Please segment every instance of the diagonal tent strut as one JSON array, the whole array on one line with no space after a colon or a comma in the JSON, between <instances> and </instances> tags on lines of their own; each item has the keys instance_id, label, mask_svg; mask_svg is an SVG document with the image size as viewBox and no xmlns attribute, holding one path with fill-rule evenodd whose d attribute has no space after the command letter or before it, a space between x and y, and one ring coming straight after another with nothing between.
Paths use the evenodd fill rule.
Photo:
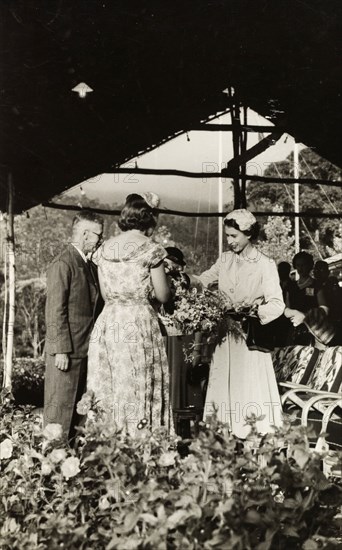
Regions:
<instances>
[{"instance_id":1,"label":"diagonal tent strut","mask_svg":"<svg viewBox=\"0 0 342 550\"><path fill-rule=\"evenodd\" d=\"M247 176L246 171L246 163L257 156L276 143L283 134L285 132L276 127L272 127L272 132L255 145L247 149L247 133L250 131L257 131L257 126L249 126L247 118L247 106L240 100L232 86L229 86L223 93L227 94L227 102L230 103L231 123L229 130L232 132L233 158L227 163L226 174L230 174L233 180L234 190L234 208L247 208L246 189ZM226 170L222 170L223 177Z\"/></svg>"},{"instance_id":2,"label":"diagonal tent strut","mask_svg":"<svg viewBox=\"0 0 342 550\"><path fill-rule=\"evenodd\" d=\"M233 136L234 158L227 163L227 168L222 170L223 175L233 174L234 183L234 208L246 208L247 204L246 195L246 182L248 178L246 171L246 163L257 156L276 143L283 134L283 131L278 130L262 139L260 142L248 149L246 149L247 140L245 128L243 133L241 130L242 126L240 122L240 111L239 107L234 107L235 112L232 117L233 123ZM243 108L244 120L244 126L246 129L246 119L247 117L246 108Z\"/></svg>"},{"instance_id":3,"label":"diagonal tent strut","mask_svg":"<svg viewBox=\"0 0 342 550\"><path fill-rule=\"evenodd\" d=\"M238 156L230 160L227 164L227 173L247 163L247 162L263 152L278 141L284 132L279 130L271 135L264 138L258 143ZM222 171L224 174L225 170Z\"/></svg>"}]
</instances>

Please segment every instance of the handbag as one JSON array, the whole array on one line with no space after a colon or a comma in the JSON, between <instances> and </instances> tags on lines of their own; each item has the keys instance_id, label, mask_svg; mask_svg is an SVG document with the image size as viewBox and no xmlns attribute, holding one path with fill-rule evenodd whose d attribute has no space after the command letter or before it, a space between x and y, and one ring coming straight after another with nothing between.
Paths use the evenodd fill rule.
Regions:
<instances>
[{"instance_id":1,"label":"handbag","mask_svg":"<svg viewBox=\"0 0 342 550\"><path fill-rule=\"evenodd\" d=\"M267 353L274 350L274 343L273 332L271 327L272 323L266 325L262 325L259 319L255 317L247 317L243 324L245 324L244 330L246 330L246 344L249 350L255 350Z\"/></svg>"}]
</instances>

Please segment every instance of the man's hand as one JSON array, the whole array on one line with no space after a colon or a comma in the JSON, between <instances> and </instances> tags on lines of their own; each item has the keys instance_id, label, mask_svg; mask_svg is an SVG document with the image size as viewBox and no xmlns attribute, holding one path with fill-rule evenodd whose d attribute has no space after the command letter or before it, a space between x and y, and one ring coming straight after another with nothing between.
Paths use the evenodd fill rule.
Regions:
<instances>
[{"instance_id":1,"label":"man's hand","mask_svg":"<svg viewBox=\"0 0 342 550\"><path fill-rule=\"evenodd\" d=\"M62 371L66 371L68 370L69 362L69 358L68 354L64 353L60 353L55 355L55 365L58 369Z\"/></svg>"}]
</instances>

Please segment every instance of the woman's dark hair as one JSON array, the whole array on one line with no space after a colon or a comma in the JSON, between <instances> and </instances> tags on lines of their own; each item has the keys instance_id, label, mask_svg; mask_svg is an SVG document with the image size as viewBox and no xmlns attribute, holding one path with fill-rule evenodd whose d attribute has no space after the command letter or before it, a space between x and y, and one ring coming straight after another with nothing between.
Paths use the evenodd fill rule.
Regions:
<instances>
[{"instance_id":1,"label":"woman's dark hair","mask_svg":"<svg viewBox=\"0 0 342 550\"><path fill-rule=\"evenodd\" d=\"M258 237L259 233L260 227L258 222L256 222L252 225L251 226L249 230L241 230L236 220L231 218L232 219L225 219L224 221L224 225L228 227L232 227L240 231L247 236L251 238L251 240L255 240Z\"/></svg>"},{"instance_id":2,"label":"woman's dark hair","mask_svg":"<svg viewBox=\"0 0 342 550\"><path fill-rule=\"evenodd\" d=\"M154 209L149 206L143 197L134 193L127 196L125 204L120 214L118 225L122 231L126 231L134 229L145 231L151 228L155 228L157 224L158 213Z\"/></svg>"},{"instance_id":3,"label":"woman's dark hair","mask_svg":"<svg viewBox=\"0 0 342 550\"><path fill-rule=\"evenodd\" d=\"M292 264L295 269L296 269L296 262L298 259L302 259L306 262L309 269L311 271L314 265L314 263L313 256L307 252L303 251L300 251L302 252L299 252L293 257Z\"/></svg>"}]
</instances>

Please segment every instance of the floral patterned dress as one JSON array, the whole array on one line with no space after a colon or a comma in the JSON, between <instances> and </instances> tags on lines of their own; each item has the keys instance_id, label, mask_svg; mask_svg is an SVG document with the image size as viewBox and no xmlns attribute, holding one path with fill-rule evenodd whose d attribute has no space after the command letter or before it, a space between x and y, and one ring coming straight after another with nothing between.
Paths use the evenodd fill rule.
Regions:
<instances>
[{"instance_id":1,"label":"floral patterned dress","mask_svg":"<svg viewBox=\"0 0 342 550\"><path fill-rule=\"evenodd\" d=\"M88 357L87 391L92 390L100 405L116 423L118 427L134 435L137 425L142 419L146 419L150 428L166 427L167 431L171 429L171 420L169 398L169 369L164 345L156 313L149 301L152 291L150 270L166 257L166 252L163 247L150 241L146 241L119 259L115 259L113 252L115 245L114 239L112 245L108 247L109 240L100 248L97 254L98 269L101 274L106 297L104 309L98 318L91 336Z\"/></svg>"}]
</instances>

